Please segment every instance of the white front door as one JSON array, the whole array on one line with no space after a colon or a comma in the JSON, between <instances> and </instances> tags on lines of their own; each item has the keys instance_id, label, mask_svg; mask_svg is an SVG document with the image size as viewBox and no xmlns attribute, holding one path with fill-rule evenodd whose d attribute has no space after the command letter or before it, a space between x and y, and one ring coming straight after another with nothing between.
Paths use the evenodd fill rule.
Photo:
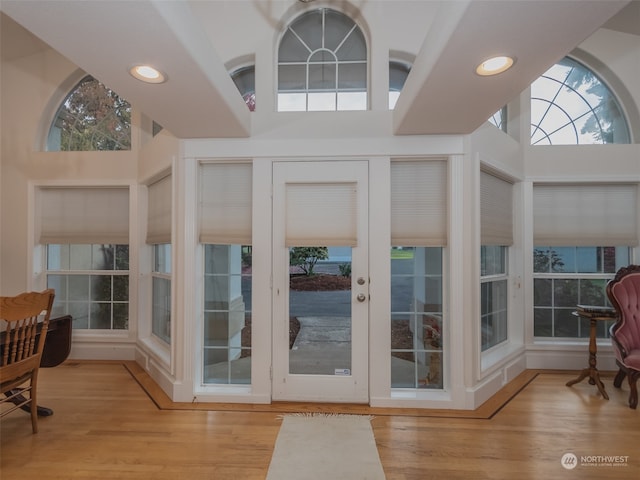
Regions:
<instances>
[{"instance_id":1,"label":"white front door","mask_svg":"<svg viewBox=\"0 0 640 480\"><path fill-rule=\"evenodd\" d=\"M368 403L368 333L369 309L368 240L368 161L298 161L294 162L273 162L273 217L274 221L273 264L273 400Z\"/></svg>"}]
</instances>

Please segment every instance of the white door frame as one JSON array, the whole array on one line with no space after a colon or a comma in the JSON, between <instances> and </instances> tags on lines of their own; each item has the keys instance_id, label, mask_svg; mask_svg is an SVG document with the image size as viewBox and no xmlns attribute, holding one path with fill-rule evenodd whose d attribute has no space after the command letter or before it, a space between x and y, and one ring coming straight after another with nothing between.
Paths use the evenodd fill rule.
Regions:
<instances>
[{"instance_id":1,"label":"white door frame","mask_svg":"<svg viewBox=\"0 0 640 480\"><path fill-rule=\"evenodd\" d=\"M285 161L273 163L273 283L272 400L334 402L369 403L369 326L368 195L368 161L364 160L342 161ZM289 368L289 251L285 244L286 201L285 194L286 183L337 183L352 182L356 185L357 211L357 245L352 248L351 331L351 368L349 374L319 375L291 374Z\"/></svg>"}]
</instances>

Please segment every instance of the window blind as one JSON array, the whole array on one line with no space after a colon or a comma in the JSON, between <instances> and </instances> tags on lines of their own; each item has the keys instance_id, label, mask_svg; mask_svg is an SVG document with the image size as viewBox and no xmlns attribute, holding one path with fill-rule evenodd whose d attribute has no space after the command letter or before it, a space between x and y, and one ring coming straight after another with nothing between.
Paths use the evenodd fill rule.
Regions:
<instances>
[{"instance_id":1,"label":"window blind","mask_svg":"<svg viewBox=\"0 0 640 480\"><path fill-rule=\"evenodd\" d=\"M480 181L481 213L481 245L493 245L508 246L513 244L513 187L511 183L486 172L481 172Z\"/></svg>"},{"instance_id":2,"label":"window blind","mask_svg":"<svg viewBox=\"0 0 640 480\"><path fill-rule=\"evenodd\" d=\"M201 243L229 245L233 244L246 245L251 245L252 241L252 165L248 163L207 163L200 166L199 207L199 238Z\"/></svg>"},{"instance_id":3,"label":"window blind","mask_svg":"<svg viewBox=\"0 0 640 480\"><path fill-rule=\"evenodd\" d=\"M172 177L169 175L148 186L148 204L147 235L146 242L149 244L166 244L171 243L172 200Z\"/></svg>"},{"instance_id":4,"label":"window blind","mask_svg":"<svg viewBox=\"0 0 640 480\"><path fill-rule=\"evenodd\" d=\"M533 196L534 244L543 246L633 246L638 244L638 219L637 186L629 184L556 184L552 185L534 185Z\"/></svg>"},{"instance_id":5,"label":"window blind","mask_svg":"<svg viewBox=\"0 0 640 480\"><path fill-rule=\"evenodd\" d=\"M129 187L40 187L38 191L39 221L36 230L36 241L42 244L129 244Z\"/></svg>"},{"instance_id":6,"label":"window blind","mask_svg":"<svg viewBox=\"0 0 640 480\"><path fill-rule=\"evenodd\" d=\"M357 187L355 183L347 182L343 183L286 183L286 230L285 243L287 247L300 246L357 246Z\"/></svg>"},{"instance_id":7,"label":"window blind","mask_svg":"<svg viewBox=\"0 0 640 480\"><path fill-rule=\"evenodd\" d=\"M397 160L391 162L391 241L393 246L443 246L447 244L447 162L443 160Z\"/></svg>"}]
</instances>

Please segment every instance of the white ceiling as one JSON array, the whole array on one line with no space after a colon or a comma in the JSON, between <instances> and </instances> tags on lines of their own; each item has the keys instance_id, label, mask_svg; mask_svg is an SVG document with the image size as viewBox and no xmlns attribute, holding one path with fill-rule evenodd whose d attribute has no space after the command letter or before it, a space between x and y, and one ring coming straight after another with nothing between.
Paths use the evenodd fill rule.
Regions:
<instances>
[{"instance_id":1,"label":"white ceiling","mask_svg":"<svg viewBox=\"0 0 640 480\"><path fill-rule=\"evenodd\" d=\"M106 0L1 0L0 10L25 28L27 33L6 18L2 19L2 59L11 60L42 48L39 38L84 70L97 78L180 138L248 137L251 132L251 117L228 73L220 54L226 45L214 44L195 12L202 11L185 1L149 0L118 1ZM435 17L431 22L394 112L394 134L464 134L472 132L497 110L516 96L549 67L572 50L601 26L640 35L640 0L592 0L585 2L570 0L457 0L437 2ZM512 70L491 78L477 76L474 71L476 64L494 54L509 54L517 59ZM158 64L168 75L170 81L159 85L145 85L128 75L128 67L138 63ZM223 21L229 1L209 0L208 12L217 12L217 22ZM282 0L253 0L244 4L263 13ZM353 0L355 4L368 2L396 2L400 0ZM325 0L322 5L344 4L344 0ZM270 28L282 28L275 22Z\"/></svg>"}]
</instances>

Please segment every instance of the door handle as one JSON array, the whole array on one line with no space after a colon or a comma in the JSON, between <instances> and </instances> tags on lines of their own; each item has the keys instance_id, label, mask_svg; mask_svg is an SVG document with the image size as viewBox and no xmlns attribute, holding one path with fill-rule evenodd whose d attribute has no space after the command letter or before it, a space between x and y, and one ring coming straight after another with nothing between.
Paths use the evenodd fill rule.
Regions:
<instances>
[{"instance_id":1,"label":"door handle","mask_svg":"<svg viewBox=\"0 0 640 480\"><path fill-rule=\"evenodd\" d=\"M363 293L359 293L356 298L358 302L364 302L366 299L366 295Z\"/></svg>"}]
</instances>

